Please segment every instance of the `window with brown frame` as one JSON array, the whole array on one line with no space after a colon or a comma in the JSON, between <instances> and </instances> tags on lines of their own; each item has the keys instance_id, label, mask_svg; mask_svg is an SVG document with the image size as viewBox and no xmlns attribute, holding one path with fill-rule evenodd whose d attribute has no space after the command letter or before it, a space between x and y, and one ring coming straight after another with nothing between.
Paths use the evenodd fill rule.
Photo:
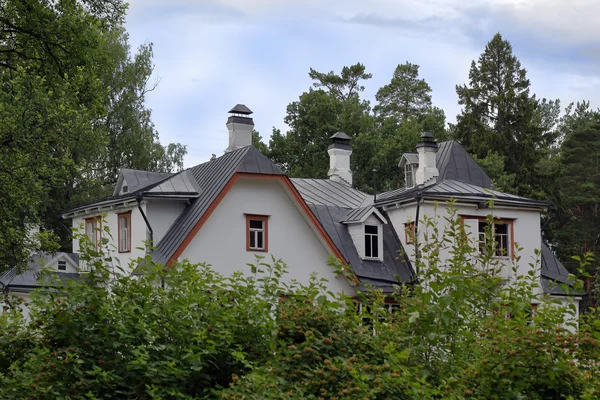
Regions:
<instances>
[{"instance_id":1,"label":"window with brown frame","mask_svg":"<svg viewBox=\"0 0 600 400\"><path fill-rule=\"evenodd\" d=\"M264 252L268 252L268 216L260 215L252 215L246 214L246 247L247 251Z\"/></svg>"},{"instance_id":2,"label":"window with brown frame","mask_svg":"<svg viewBox=\"0 0 600 400\"><path fill-rule=\"evenodd\" d=\"M415 229L415 223L413 222L407 222L409 223L405 223L405 243L408 244L412 244L414 243Z\"/></svg>"},{"instance_id":3,"label":"window with brown frame","mask_svg":"<svg viewBox=\"0 0 600 400\"><path fill-rule=\"evenodd\" d=\"M88 238L93 246L98 250L101 240L101 217L93 217L85 219L85 233Z\"/></svg>"},{"instance_id":4,"label":"window with brown frame","mask_svg":"<svg viewBox=\"0 0 600 400\"><path fill-rule=\"evenodd\" d=\"M490 223L488 220L479 220L478 227L479 242L480 252L492 251L494 257L511 257L512 239L511 235L512 227L512 221L496 220ZM493 242L488 244L490 237Z\"/></svg>"},{"instance_id":5,"label":"window with brown frame","mask_svg":"<svg viewBox=\"0 0 600 400\"><path fill-rule=\"evenodd\" d=\"M470 222L465 220L477 220L477 236L479 243L480 252L494 251L492 256L505 258L514 257L514 219L500 218L495 218L490 222L487 217L467 215L461 215L461 223ZM492 243L488 242L491 237Z\"/></svg>"},{"instance_id":6,"label":"window with brown frame","mask_svg":"<svg viewBox=\"0 0 600 400\"><path fill-rule=\"evenodd\" d=\"M118 249L119 253L124 253L131 252L131 211L127 212L118 214Z\"/></svg>"}]
</instances>

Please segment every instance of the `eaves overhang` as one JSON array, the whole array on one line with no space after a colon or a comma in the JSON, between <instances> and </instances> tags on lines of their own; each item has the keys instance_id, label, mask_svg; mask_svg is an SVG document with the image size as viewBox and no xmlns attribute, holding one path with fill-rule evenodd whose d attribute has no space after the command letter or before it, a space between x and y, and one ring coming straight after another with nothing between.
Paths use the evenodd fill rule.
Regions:
<instances>
[{"instance_id":1,"label":"eaves overhang","mask_svg":"<svg viewBox=\"0 0 600 400\"><path fill-rule=\"evenodd\" d=\"M552 203L535 200L523 199L516 200L514 199L508 199L491 195L485 195L471 194L467 195L458 193L441 193L429 194L423 193L421 199L424 201L433 201L444 202L454 200L464 203L473 203L479 208L491 208L488 203L492 201L494 206L508 206L514 208L525 208L546 211L552 207ZM403 206L408 204L417 202L418 191L414 191L413 195L394 199L379 201L376 204L377 207L384 207L384 209L390 209L390 206Z\"/></svg>"}]
</instances>

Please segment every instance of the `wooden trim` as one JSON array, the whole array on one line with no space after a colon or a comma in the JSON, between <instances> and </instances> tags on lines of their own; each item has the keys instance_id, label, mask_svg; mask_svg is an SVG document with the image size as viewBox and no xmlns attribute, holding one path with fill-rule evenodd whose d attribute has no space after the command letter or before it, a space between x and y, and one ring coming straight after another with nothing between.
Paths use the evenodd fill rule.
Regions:
<instances>
[{"instance_id":1,"label":"wooden trim","mask_svg":"<svg viewBox=\"0 0 600 400\"><path fill-rule=\"evenodd\" d=\"M412 222L408 222L404 224L405 242L407 244L412 244L414 243L413 238L415 234L415 223L413 220ZM412 237L410 231L410 230L412 230ZM410 228L412 225L412 229Z\"/></svg>"},{"instance_id":2,"label":"wooden trim","mask_svg":"<svg viewBox=\"0 0 600 400\"><path fill-rule=\"evenodd\" d=\"M268 220L269 216L264 215L246 214L246 250L250 252L268 252ZM258 220L263 221L264 225L263 224L264 233L263 237L264 245L264 249L256 249L250 247L250 220Z\"/></svg>"},{"instance_id":3,"label":"wooden trim","mask_svg":"<svg viewBox=\"0 0 600 400\"><path fill-rule=\"evenodd\" d=\"M278 180L282 182L287 189L323 239L330 250L336 258L340 259L344 265L348 265L347 261L336 246L331 238L323 228L288 177L284 175L272 175L260 174L242 173L238 172L233 175L203 215L192 229L192 230L177 249L167 263L167 265L171 265L183 252L187 247L200 229L204 224L239 178L243 177ZM355 277L355 281L358 282L358 278Z\"/></svg>"},{"instance_id":4,"label":"wooden trim","mask_svg":"<svg viewBox=\"0 0 600 400\"><path fill-rule=\"evenodd\" d=\"M511 253L509 257L498 256L498 257L515 259L515 248L514 227L514 223L516 220L516 218L498 218L494 217L493 220L494 223L498 222L508 224L510 233L510 238L511 244L510 242ZM465 215L460 215L461 220L461 224L464 225L465 219L468 219L482 221L487 221L488 218L483 216Z\"/></svg>"},{"instance_id":5,"label":"wooden trim","mask_svg":"<svg viewBox=\"0 0 600 400\"><path fill-rule=\"evenodd\" d=\"M131 236L131 209L129 211L117 214L117 218L118 240L118 253L130 253L132 245ZM128 250L122 250L121 245L121 217L126 217L127 219L128 233L127 231L128 237Z\"/></svg>"}]
</instances>

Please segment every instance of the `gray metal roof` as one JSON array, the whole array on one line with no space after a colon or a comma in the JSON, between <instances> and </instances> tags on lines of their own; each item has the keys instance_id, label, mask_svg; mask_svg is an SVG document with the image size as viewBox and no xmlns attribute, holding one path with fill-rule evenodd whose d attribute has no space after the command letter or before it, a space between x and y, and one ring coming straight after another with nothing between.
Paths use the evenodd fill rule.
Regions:
<instances>
[{"instance_id":1,"label":"gray metal roof","mask_svg":"<svg viewBox=\"0 0 600 400\"><path fill-rule=\"evenodd\" d=\"M439 173L436 181L447 180L453 180L460 181L485 188L492 188L493 184L491 180L481 168L458 142L454 141L438 142L438 150L436 156L436 163ZM404 153L403 156L412 164L419 164L418 153Z\"/></svg>"},{"instance_id":2,"label":"gray metal roof","mask_svg":"<svg viewBox=\"0 0 600 400\"><path fill-rule=\"evenodd\" d=\"M374 206L365 206L367 207L362 207L354 209L349 210L348 214L339 222L346 223L359 222L368 214L376 210ZM381 222L386 222L385 220Z\"/></svg>"},{"instance_id":3,"label":"gray metal roof","mask_svg":"<svg viewBox=\"0 0 600 400\"><path fill-rule=\"evenodd\" d=\"M175 174L171 173L158 173L146 171L123 169L119 180L124 179L133 179L138 184L132 190L131 186L126 194L115 194L98 199L92 202L75 206L61 212L63 216L67 214L92 207L105 205L127 200L135 199L138 195L146 193L169 180L180 181L184 181L185 178L181 177L184 171ZM197 195L196 191L190 192L177 192L178 195L193 197ZM172 195L173 191L168 193L158 190L152 193L157 197L161 195ZM175 183L173 187L183 188L185 186L180 183ZM169 188L168 184L164 188Z\"/></svg>"},{"instance_id":4,"label":"gray metal roof","mask_svg":"<svg viewBox=\"0 0 600 400\"><path fill-rule=\"evenodd\" d=\"M565 293L557 284L566 284L572 287L573 285L573 280L569 278L569 273L552 251L546 244L542 243L541 248L541 274L540 281L545 293L556 295L582 295L582 293Z\"/></svg>"},{"instance_id":5,"label":"gray metal roof","mask_svg":"<svg viewBox=\"0 0 600 400\"><path fill-rule=\"evenodd\" d=\"M345 132L340 132L336 132L336 133L329 138L333 139L350 140L351 140L351 136L350 138Z\"/></svg>"},{"instance_id":6,"label":"gray metal roof","mask_svg":"<svg viewBox=\"0 0 600 400\"><path fill-rule=\"evenodd\" d=\"M181 172L146 191L144 194L174 194L172 193L195 195L199 194L200 188L196 186L191 178L188 170Z\"/></svg>"},{"instance_id":7,"label":"gray metal roof","mask_svg":"<svg viewBox=\"0 0 600 400\"><path fill-rule=\"evenodd\" d=\"M383 261L361 259L347 226L340 222L344 219L350 210L346 208L333 205L320 205L310 204L311 209L323 227L349 264L356 275L361 280L390 293L394 284L407 283L413 281L414 273L409 261L404 257L400 257L398 253L402 246L390 223L382 225L383 249Z\"/></svg>"},{"instance_id":8,"label":"gray metal roof","mask_svg":"<svg viewBox=\"0 0 600 400\"><path fill-rule=\"evenodd\" d=\"M238 104L232 108L229 112L230 113L244 114L248 115L253 113L248 107L243 104Z\"/></svg>"},{"instance_id":9,"label":"gray metal roof","mask_svg":"<svg viewBox=\"0 0 600 400\"><path fill-rule=\"evenodd\" d=\"M377 196L377 205L391 203L407 199L413 199L420 192L424 196L435 196L460 199L467 199L484 201L489 200L509 202L518 205L528 205L538 207L547 207L551 203L531 199L490 189L485 188L461 181L453 180L442 180L429 186L421 187L404 188L382 193Z\"/></svg>"},{"instance_id":10,"label":"gray metal roof","mask_svg":"<svg viewBox=\"0 0 600 400\"><path fill-rule=\"evenodd\" d=\"M485 188L492 188L493 183L489 177L458 142L454 141L446 141L438 144L438 151L436 159L437 165L439 172L438 181L443 180L454 180L468 183Z\"/></svg>"},{"instance_id":11,"label":"gray metal roof","mask_svg":"<svg viewBox=\"0 0 600 400\"><path fill-rule=\"evenodd\" d=\"M362 192L347 185L328 179L291 178L291 180L304 199L308 204L323 205L329 205L350 208L356 208L367 205L372 204L373 200L372 196Z\"/></svg>"},{"instance_id":12,"label":"gray metal roof","mask_svg":"<svg viewBox=\"0 0 600 400\"><path fill-rule=\"evenodd\" d=\"M347 214L340 222L359 222L364 216L370 212L373 208L372 206L368 206L366 207L362 207L350 210Z\"/></svg>"},{"instance_id":13,"label":"gray metal roof","mask_svg":"<svg viewBox=\"0 0 600 400\"><path fill-rule=\"evenodd\" d=\"M247 173L279 175L285 174L265 156L252 146L247 146L227 153L222 156L210 161L188 169L188 176L200 190L199 196L179 216L156 247L153 255L154 261L167 263L179 247L234 174L238 172Z\"/></svg>"},{"instance_id":14,"label":"gray metal roof","mask_svg":"<svg viewBox=\"0 0 600 400\"><path fill-rule=\"evenodd\" d=\"M165 173L128 169L122 168L120 172L127 183L129 192L135 192L160 181L174 174L171 173Z\"/></svg>"},{"instance_id":15,"label":"gray metal roof","mask_svg":"<svg viewBox=\"0 0 600 400\"><path fill-rule=\"evenodd\" d=\"M418 157L418 153L404 153L403 156L409 163L413 165L416 164L418 165L419 161Z\"/></svg>"},{"instance_id":16,"label":"gray metal roof","mask_svg":"<svg viewBox=\"0 0 600 400\"><path fill-rule=\"evenodd\" d=\"M28 263L27 269L20 273L13 267L0 276L0 286L6 290L19 290L29 291L42 286L45 286L52 283L52 278L58 278L62 280L75 279L79 279L79 273L74 273L58 272L52 271L53 276L46 276L43 282L40 280L43 267L47 266L47 262L56 257L62 255L68 257L74 264L79 265L79 255L75 253L66 253L63 252L52 255L45 253L33 255Z\"/></svg>"}]
</instances>

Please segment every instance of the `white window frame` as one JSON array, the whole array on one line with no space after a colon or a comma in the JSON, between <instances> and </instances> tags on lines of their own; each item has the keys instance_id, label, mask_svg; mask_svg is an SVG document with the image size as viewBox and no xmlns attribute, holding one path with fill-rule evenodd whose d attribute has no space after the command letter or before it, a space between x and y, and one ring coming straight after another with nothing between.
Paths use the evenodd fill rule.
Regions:
<instances>
[{"instance_id":1,"label":"white window frame","mask_svg":"<svg viewBox=\"0 0 600 400\"><path fill-rule=\"evenodd\" d=\"M381 260L381 225L365 224L364 227L364 240L365 246L364 251L365 259L370 259ZM374 227L377 229L377 233L367 233L367 227ZM376 244L375 248L376 248L377 255L373 256L373 238L376 238ZM367 248L366 243L368 239L370 244L371 250L371 255L367 255Z\"/></svg>"},{"instance_id":2,"label":"white window frame","mask_svg":"<svg viewBox=\"0 0 600 400\"><path fill-rule=\"evenodd\" d=\"M414 187L414 179L413 168L412 164L408 163L406 163L404 168L405 170L404 172L405 176L405 186L406 188L410 188Z\"/></svg>"},{"instance_id":3,"label":"white window frame","mask_svg":"<svg viewBox=\"0 0 600 400\"><path fill-rule=\"evenodd\" d=\"M64 260L58 260L57 265L57 271L62 271L60 272L66 271L67 267L67 262Z\"/></svg>"}]
</instances>

